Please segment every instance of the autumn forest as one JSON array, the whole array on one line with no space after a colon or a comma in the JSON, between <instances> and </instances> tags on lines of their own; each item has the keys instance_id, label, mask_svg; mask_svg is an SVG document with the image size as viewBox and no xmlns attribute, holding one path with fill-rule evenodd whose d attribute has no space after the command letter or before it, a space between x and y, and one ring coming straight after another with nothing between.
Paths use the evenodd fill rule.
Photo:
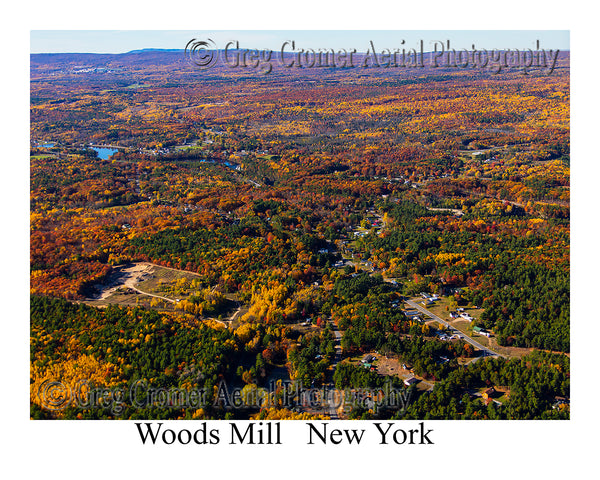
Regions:
<instances>
[{"instance_id":1,"label":"autumn forest","mask_svg":"<svg viewBox=\"0 0 600 480\"><path fill-rule=\"evenodd\" d=\"M30 170L31 418L60 419L568 419L570 390L570 178L569 53L560 52L554 72L506 70L497 74L475 69L275 69L267 75L219 65L203 72L189 64L181 51L148 50L121 54L32 54L30 77ZM391 403L392 393L409 400ZM229 402L232 391L241 392L236 402ZM340 402L327 401L333 391Z\"/></svg>"}]
</instances>

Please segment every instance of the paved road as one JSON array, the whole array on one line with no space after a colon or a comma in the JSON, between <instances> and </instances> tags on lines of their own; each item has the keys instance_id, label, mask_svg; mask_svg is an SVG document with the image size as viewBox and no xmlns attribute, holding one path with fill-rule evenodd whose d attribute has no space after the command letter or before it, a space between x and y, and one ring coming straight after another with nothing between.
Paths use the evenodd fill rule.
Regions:
<instances>
[{"instance_id":1,"label":"paved road","mask_svg":"<svg viewBox=\"0 0 600 480\"><path fill-rule=\"evenodd\" d=\"M500 354L479 343L474 340L456 329L448 322L444 320L439 317L415 302L410 300L405 300L406 303L412 307L420 311L429 317L439 322L447 327L457 331L457 334L460 338L469 343L483 352L485 356L505 356Z\"/></svg>"},{"instance_id":2,"label":"paved road","mask_svg":"<svg viewBox=\"0 0 600 480\"><path fill-rule=\"evenodd\" d=\"M335 339L335 356L332 365L333 373L337 365L341 361L342 355L342 349L341 345L342 333L338 329L336 325L332 323L333 332ZM329 414L331 419L338 419L339 417L335 405L330 405L329 410ZM335 386L332 382L332 386L335 387Z\"/></svg>"}]
</instances>

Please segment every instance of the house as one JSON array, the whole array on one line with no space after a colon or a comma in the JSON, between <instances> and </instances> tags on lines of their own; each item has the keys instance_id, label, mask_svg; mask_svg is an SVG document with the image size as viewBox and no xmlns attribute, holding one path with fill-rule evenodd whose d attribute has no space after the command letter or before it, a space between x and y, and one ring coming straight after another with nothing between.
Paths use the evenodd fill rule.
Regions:
<instances>
[{"instance_id":1,"label":"house","mask_svg":"<svg viewBox=\"0 0 600 480\"><path fill-rule=\"evenodd\" d=\"M473 327L473 332L485 336L489 338L491 335L492 334L483 328L478 326L474 326L476 327Z\"/></svg>"},{"instance_id":2,"label":"house","mask_svg":"<svg viewBox=\"0 0 600 480\"><path fill-rule=\"evenodd\" d=\"M491 387L482 392L482 398L485 400L492 399L492 398L496 393L496 389L495 391L494 387Z\"/></svg>"},{"instance_id":3,"label":"house","mask_svg":"<svg viewBox=\"0 0 600 480\"><path fill-rule=\"evenodd\" d=\"M568 406L569 404L569 399L559 396L555 396L553 405L552 406L553 409L562 409Z\"/></svg>"},{"instance_id":4,"label":"house","mask_svg":"<svg viewBox=\"0 0 600 480\"><path fill-rule=\"evenodd\" d=\"M465 313L461 313L459 316L464 319L470 322L473 320L475 319L469 315L471 314Z\"/></svg>"},{"instance_id":5,"label":"house","mask_svg":"<svg viewBox=\"0 0 600 480\"><path fill-rule=\"evenodd\" d=\"M366 364L371 364L375 359L375 357L374 356L370 354L366 354L361 361L361 363Z\"/></svg>"},{"instance_id":6,"label":"house","mask_svg":"<svg viewBox=\"0 0 600 480\"><path fill-rule=\"evenodd\" d=\"M435 361L436 365L441 365L446 363L450 360L448 358L444 356L440 356L438 360Z\"/></svg>"},{"instance_id":7,"label":"house","mask_svg":"<svg viewBox=\"0 0 600 480\"><path fill-rule=\"evenodd\" d=\"M407 386L410 386L414 384L419 383L420 379L419 381L416 377L411 377L409 378L404 380L404 384Z\"/></svg>"}]
</instances>

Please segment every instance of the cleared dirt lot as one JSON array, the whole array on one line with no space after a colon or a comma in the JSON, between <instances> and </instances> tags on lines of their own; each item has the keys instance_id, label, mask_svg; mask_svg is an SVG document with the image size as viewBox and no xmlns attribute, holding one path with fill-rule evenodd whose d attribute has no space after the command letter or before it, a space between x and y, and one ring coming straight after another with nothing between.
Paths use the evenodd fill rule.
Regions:
<instances>
[{"instance_id":1,"label":"cleared dirt lot","mask_svg":"<svg viewBox=\"0 0 600 480\"><path fill-rule=\"evenodd\" d=\"M153 265L146 263L136 263L115 267L105 282L94 286L97 294L91 296L89 300L96 301L106 300L120 288L123 287L133 288L139 281L152 272Z\"/></svg>"},{"instance_id":2,"label":"cleared dirt lot","mask_svg":"<svg viewBox=\"0 0 600 480\"><path fill-rule=\"evenodd\" d=\"M197 281L201 276L193 272L174 269L144 262L115 267L105 283L95 285L96 294L85 300L87 304L99 307L110 305L136 306L137 305L162 311L174 311L178 301L186 298L203 285L191 286L192 281ZM229 304L223 313L223 320L232 322L234 327L238 324L240 318L249 308L241 304L235 294L225 294ZM212 320L225 326L224 321L208 317L199 319L208 321ZM184 278L184 286L177 284Z\"/></svg>"},{"instance_id":3,"label":"cleared dirt lot","mask_svg":"<svg viewBox=\"0 0 600 480\"><path fill-rule=\"evenodd\" d=\"M403 380L413 377L419 378L420 382L416 384L416 388L423 391L432 389L435 382L425 380L421 377L415 375L410 371L402 367L402 362L398 357L391 355L386 356L373 352L369 353L376 358L372 363L379 375L395 376ZM355 357L345 360L355 364L360 364L361 357Z\"/></svg>"}]
</instances>

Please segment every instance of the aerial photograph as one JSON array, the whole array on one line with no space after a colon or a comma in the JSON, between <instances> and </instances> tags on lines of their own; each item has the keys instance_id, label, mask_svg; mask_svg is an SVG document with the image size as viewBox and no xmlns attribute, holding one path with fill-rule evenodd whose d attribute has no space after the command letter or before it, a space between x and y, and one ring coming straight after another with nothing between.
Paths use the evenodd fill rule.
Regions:
<instances>
[{"instance_id":1,"label":"aerial photograph","mask_svg":"<svg viewBox=\"0 0 600 480\"><path fill-rule=\"evenodd\" d=\"M29 213L30 419L35 420L282 420L323 421L533 420L570 420L570 146L570 31L231 31L113 32L32 30L29 60ZM93 50L84 39L105 35L105 50ZM52 43L73 37L72 49L55 50ZM128 38L140 38L139 46L129 48Z\"/></svg>"}]
</instances>

